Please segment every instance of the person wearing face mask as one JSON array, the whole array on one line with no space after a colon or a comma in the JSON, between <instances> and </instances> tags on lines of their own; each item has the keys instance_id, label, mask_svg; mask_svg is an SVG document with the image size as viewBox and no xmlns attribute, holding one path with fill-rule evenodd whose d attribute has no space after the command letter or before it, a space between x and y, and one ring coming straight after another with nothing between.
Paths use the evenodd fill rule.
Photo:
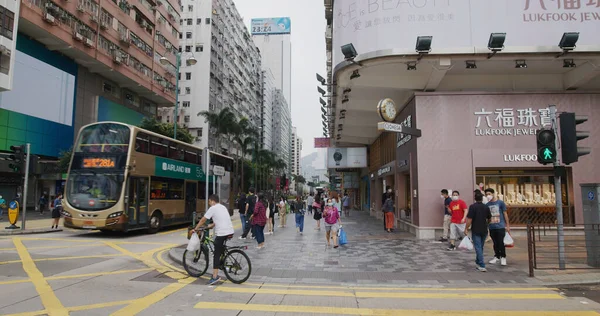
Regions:
<instances>
[{"instance_id":1,"label":"person wearing face mask","mask_svg":"<svg viewBox=\"0 0 600 316\"><path fill-rule=\"evenodd\" d=\"M451 214L450 237L450 245L446 250L452 251L456 249L455 243L456 239L460 238L465 237L464 233L466 226L466 219L468 208L467 204L459 198L460 195L458 191L454 191L452 194L452 201L449 206Z\"/></svg>"},{"instance_id":2,"label":"person wearing face mask","mask_svg":"<svg viewBox=\"0 0 600 316\"><path fill-rule=\"evenodd\" d=\"M487 204L490 210L492 216L490 221L489 230L492 241L493 241L495 256L489 263L494 264L500 262L502 266L507 266L506 253L506 249L504 243L504 239L506 232L510 233L509 217L506 211L506 206L504 202L496 198L494 189L488 187L485 191L489 201Z\"/></svg>"},{"instance_id":3,"label":"person wearing face mask","mask_svg":"<svg viewBox=\"0 0 600 316\"><path fill-rule=\"evenodd\" d=\"M341 224L338 209L334 205L331 199L328 199L325 208L323 216L324 216L325 221L326 235L327 247L330 247L330 240L333 236L334 248L338 248L338 239L337 232L339 228L339 224Z\"/></svg>"},{"instance_id":4,"label":"person wearing face mask","mask_svg":"<svg viewBox=\"0 0 600 316\"><path fill-rule=\"evenodd\" d=\"M441 238L440 239L441 242L445 242L448 241L449 237L449 232L451 221L451 215L450 211L449 206L452 201L452 199L449 195L449 193L447 189L443 189L442 191L441 189L441 197L444 201L444 211L443 230L443 234Z\"/></svg>"},{"instance_id":5,"label":"person wearing face mask","mask_svg":"<svg viewBox=\"0 0 600 316\"><path fill-rule=\"evenodd\" d=\"M392 193L392 190L390 186L386 186L386 189L382 196L382 201L381 199L382 207L382 212L384 212L384 205L388 195ZM384 226L384 230L387 231L387 229L385 223L385 219L383 222Z\"/></svg>"}]
</instances>

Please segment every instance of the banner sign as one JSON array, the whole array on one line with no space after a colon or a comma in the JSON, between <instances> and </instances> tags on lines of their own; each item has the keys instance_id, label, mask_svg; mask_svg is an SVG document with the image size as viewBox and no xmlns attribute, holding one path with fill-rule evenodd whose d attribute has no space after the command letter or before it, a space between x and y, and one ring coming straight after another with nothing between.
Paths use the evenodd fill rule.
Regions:
<instances>
[{"instance_id":1,"label":"banner sign","mask_svg":"<svg viewBox=\"0 0 600 316\"><path fill-rule=\"evenodd\" d=\"M291 21L289 17L277 17L275 18L256 18L251 20L251 35L264 35L287 34L291 34Z\"/></svg>"},{"instance_id":2,"label":"banner sign","mask_svg":"<svg viewBox=\"0 0 600 316\"><path fill-rule=\"evenodd\" d=\"M330 145L330 138L314 138L314 148L328 148Z\"/></svg>"},{"instance_id":3,"label":"banner sign","mask_svg":"<svg viewBox=\"0 0 600 316\"><path fill-rule=\"evenodd\" d=\"M205 175L203 171L201 166L170 159L167 159L159 157L155 157L155 172L156 176L170 178L183 179L201 181L205 181Z\"/></svg>"}]
</instances>

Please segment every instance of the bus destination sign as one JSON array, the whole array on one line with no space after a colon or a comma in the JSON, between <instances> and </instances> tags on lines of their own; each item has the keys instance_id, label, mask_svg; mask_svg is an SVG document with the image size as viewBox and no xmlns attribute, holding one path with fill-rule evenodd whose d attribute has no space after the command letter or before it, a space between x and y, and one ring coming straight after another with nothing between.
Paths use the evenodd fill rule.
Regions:
<instances>
[{"instance_id":1,"label":"bus destination sign","mask_svg":"<svg viewBox=\"0 0 600 316\"><path fill-rule=\"evenodd\" d=\"M155 173L157 176L171 178L183 179L200 181L205 180L205 175L201 167L202 166L197 165L170 159L167 159L159 157L155 157Z\"/></svg>"},{"instance_id":2,"label":"bus destination sign","mask_svg":"<svg viewBox=\"0 0 600 316\"><path fill-rule=\"evenodd\" d=\"M83 158L82 161L82 167L85 168L115 168L115 158L109 157L107 158Z\"/></svg>"}]
</instances>

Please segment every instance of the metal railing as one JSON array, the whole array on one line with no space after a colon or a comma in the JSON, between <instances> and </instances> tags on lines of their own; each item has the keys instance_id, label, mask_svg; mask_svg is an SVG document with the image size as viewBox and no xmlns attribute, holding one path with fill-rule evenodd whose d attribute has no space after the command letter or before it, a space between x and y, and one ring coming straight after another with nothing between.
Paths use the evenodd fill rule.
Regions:
<instances>
[{"instance_id":1,"label":"metal railing","mask_svg":"<svg viewBox=\"0 0 600 316\"><path fill-rule=\"evenodd\" d=\"M577 225L564 225L563 229L564 233L564 270L600 269L600 224L579 224ZM533 277L536 270L559 270L558 226L553 224L527 224L527 237L529 268L529 276Z\"/></svg>"}]
</instances>

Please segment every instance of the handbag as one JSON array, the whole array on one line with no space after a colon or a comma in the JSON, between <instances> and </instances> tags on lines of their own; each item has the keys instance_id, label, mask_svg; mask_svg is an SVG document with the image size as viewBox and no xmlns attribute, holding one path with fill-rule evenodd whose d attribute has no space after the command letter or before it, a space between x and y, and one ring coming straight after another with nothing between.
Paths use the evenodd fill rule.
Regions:
<instances>
[{"instance_id":1,"label":"handbag","mask_svg":"<svg viewBox=\"0 0 600 316\"><path fill-rule=\"evenodd\" d=\"M347 238L345 230L342 229L344 228L340 228L339 231L339 243L340 245L344 245L347 244Z\"/></svg>"}]
</instances>

